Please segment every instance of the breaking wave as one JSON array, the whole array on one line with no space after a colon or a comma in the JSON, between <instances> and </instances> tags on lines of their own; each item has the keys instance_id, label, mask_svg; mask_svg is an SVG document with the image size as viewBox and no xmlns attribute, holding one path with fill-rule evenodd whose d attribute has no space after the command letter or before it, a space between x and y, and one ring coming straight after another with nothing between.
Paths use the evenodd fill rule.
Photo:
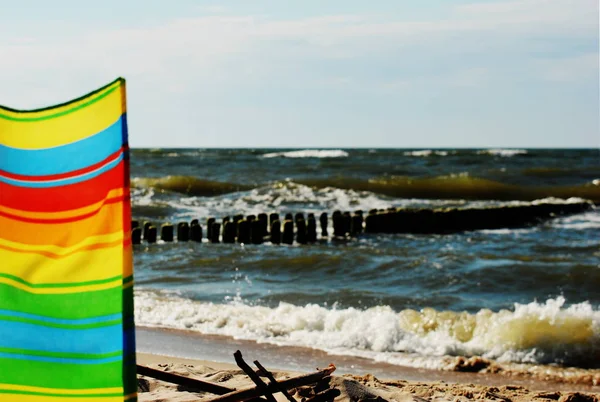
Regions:
<instances>
[{"instance_id":1,"label":"breaking wave","mask_svg":"<svg viewBox=\"0 0 600 402\"><path fill-rule=\"evenodd\" d=\"M274 158L278 157L293 158L333 158L348 157L348 152L341 150L312 150L309 149L305 150L301 150L282 152L269 153L261 155L264 158Z\"/></svg>"},{"instance_id":2,"label":"breaking wave","mask_svg":"<svg viewBox=\"0 0 600 402\"><path fill-rule=\"evenodd\" d=\"M131 183L134 188L141 188L154 189L163 191L167 191L197 196L212 196L243 191L253 188L253 186L230 183L220 182L205 180L190 176L167 176L156 178L132 178Z\"/></svg>"},{"instance_id":3,"label":"breaking wave","mask_svg":"<svg viewBox=\"0 0 600 402\"><path fill-rule=\"evenodd\" d=\"M348 178L316 179L294 179L295 183L315 189L333 188L358 192L366 192L398 198L411 199L460 200L493 200L506 201L513 200L530 201L551 197L565 199L576 197L600 203L600 186L593 183L571 186L522 186L474 177L466 174L425 178L399 176L384 178L374 178L369 180ZM158 178L132 178L132 187L174 192L194 196L213 196L268 187L286 186L289 181L251 185L203 180L192 176L169 176Z\"/></svg>"},{"instance_id":4,"label":"breaking wave","mask_svg":"<svg viewBox=\"0 0 600 402\"><path fill-rule=\"evenodd\" d=\"M414 151L410 151L404 152L405 157L406 156L421 157L438 156L445 156L449 155L449 151L429 150L418 150Z\"/></svg>"},{"instance_id":5,"label":"breaking wave","mask_svg":"<svg viewBox=\"0 0 600 402\"><path fill-rule=\"evenodd\" d=\"M474 314L463 312L439 311L432 309L394 311L390 306L378 306L363 310L352 308L328 308L314 304L299 306L283 302L273 308L249 305L239 300L225 304L206 303L148 290L138 290L135 295L137 325L190 330L205 334L215 334L267 343L314 348L334 353L350 354L398 364L407 364L406 354L416 354L424 357L477 356L504 362L566 365L580 367L598 367L597 357L600 352L600 311L587 302L566 306L564 298L549 299L544 303L515 304L511 310L494 311L483 309ZM443 359L439 359L439 369L443 364Z\"/></svg>"},{"instance_id":6,"label":"breaking wave","mask_svg":"<svg viewBox=\"0 0 600 402\"><path fill-rule=\"evenodd\" d=\"M477 154L484 155L486 154L495 156L506 157L512 157L518 155L524 155L528 153L527 150L521 149L484 149L486 150L481 150L477 152Z\"/></svg>"}]
</instances>

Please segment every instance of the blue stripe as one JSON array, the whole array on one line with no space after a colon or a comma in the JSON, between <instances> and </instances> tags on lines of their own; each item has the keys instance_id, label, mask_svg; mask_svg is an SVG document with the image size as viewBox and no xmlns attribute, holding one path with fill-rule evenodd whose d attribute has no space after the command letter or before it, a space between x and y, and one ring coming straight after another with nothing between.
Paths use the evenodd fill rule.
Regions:
<instances>
[{"instance_id":1,"label":"blue stripe","mask_svg":"<svg viewBox=\"0 0 600 402\"><path fill-rule=\"evenodd\" d=\"M103 160L120 149L123 144L123 122L125 115L124 113L117 121L105 129L89 137L73 143L52 148L32 150L14 148L0 145L0 171L21 175L34 176L49 175L67 173L90 166Z\"/></svg>"},{"instance_id":2,"label":"blue stripe","mask_svg":"<svg viewBox=\"0 0 600 402\"><path fill-rule=\"evenodd\" d=\"M62 353L77 353L100 354L116 352L123 350L124 332L121 324L91 329L66 329L49 327L27 323L0 320L0 347Z\"/></svg>"},{"instance_id":3,"label":"blue stripe","mask_svg":"<svg viewBox=\"0 0 600 402\"><path fill-rule=\"evenodd\" d=\"M27 313L15 311L8 310L4 310L0 309L0 316L18 317L23 318L32 319L44 322L56 324L81 325L99 323L122 319L122 314L114 314L103 316L89 318L75 319L62 319L50 317L43 316Z\"/></svg>"},{"instance_id":4,"label":"blue stripe","mask_svg":"<svg viewBox=\"0 0 600 402\"><path fill-rule=\"evenodd\" d=\"M65 358L42 356L37 356L20 354L4 353L0 353L0 358L7 358L12 359L27 360L47 362L52 362L68 364L100 364L109 363L122 360L122 356L118 356L106 358L98 359L87 359L69 358Z\"/></svg>"},{"instance_id":5,"label":"blue stripe","mask_svg":"<svg viewBox=\"0 0 600 402\"><path fill-rule=\"evenodd\" d=\"M0 181L14 186L34 188L44 188L61 186L73 184L91 179L100 175L105 172L110 170L119 164L124 158L123 152L121 152L118 158L99 169L80 176L45 182L46 181L38 182L31 182L12 179L0 176Z\"/></svg>"}]
</instances>

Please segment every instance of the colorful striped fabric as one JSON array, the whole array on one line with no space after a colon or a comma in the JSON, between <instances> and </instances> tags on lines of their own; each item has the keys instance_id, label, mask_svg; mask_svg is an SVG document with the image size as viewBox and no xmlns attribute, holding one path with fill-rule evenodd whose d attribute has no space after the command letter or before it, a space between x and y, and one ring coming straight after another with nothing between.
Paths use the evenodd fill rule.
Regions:
<instances>
[{"instance_id":1,"label":"colorful striped fabric","mask_svg":"<svg viewBox=\"0 0 600 402\"><path fill-rule=\"evenodd\" d=\"M119 79L106 86L71 102L40 110L20 111L0 106L0 400L33 402L67 400L72 402L136 400L135 349L133 318L132 256L130 234L129 164L127 138L125 80Z\"/></svg>"}]
</instances>

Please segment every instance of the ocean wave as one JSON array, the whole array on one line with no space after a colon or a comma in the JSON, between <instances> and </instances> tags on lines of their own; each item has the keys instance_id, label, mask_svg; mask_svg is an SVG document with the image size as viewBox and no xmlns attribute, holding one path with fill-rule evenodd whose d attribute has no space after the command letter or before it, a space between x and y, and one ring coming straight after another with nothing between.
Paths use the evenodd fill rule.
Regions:
<instances>
[{"instance_id":1,"label":"ocean wave","mask_svg":"<svg viewBox=\"0 0 600 402\"><path fill-rule=\"evenodd\" d=\"M465 173L444 176L419 178L404 176L396 176L366 180L346 177L326 179L294 179L294 183L319 190L332 189L351 190L355 192L364 192L391 197L406 199L452 200L487 200L508 201L513 200L530 201L552 197L559 199L579 198L600 203L600 186L591 183L575 186L543 186L538 187L514 185L476 177ZM132 178L132 187L174 192L194 196L214 196L258 189L273 189L283 186L288 186L289 181L251 185L211 181L189 176L168 176L156 178Z\"/></svg>"},{"instance_id":2,"label":"ocean wave","mask_svg":"<svg viewBox=\"0 0 600 402\"><path fill-rule=\"evenodd\" d=\"M524 155L528 153L527 150L521 149L484 149L486 150L481 150L477 152L477 154L484 155L490 155L504 157L512 157L518 155Z\"/></svg>"},{"instance_id":3,"label":"ocean wave","mask_svg":"<svg viewBox=\"0 0 600 402\"><path fill-rule=\"evenodd\" d=\"M363 310L353 308L339 309L310 304L304 306L282 303L273 308L249 305L239 300L224 304L199 302L154 291L138 290L135 295L136 321L138 325L190 330L205 334L213 334L282 345L316 348L333 353L350 354L398 364L406 364L406 354L424 357L478 356L503 362L568 365L582 367L594 367L598 365L596 358L600 352L600 311L587 302L566 306L564 298L549 299L544 303L515 304L513 309L495 312L484 309L476 313L443 311L427 308L420 311L410 310L395 311L387 306L378 306ZM431 366L432 359L412 359L416 361L428 361ZM444 359L437 360L441 369Z\"/></svg>"},{"instance_id":4,"label":"ocean wave","mask_svg":"<svg viewBox=\"0 0 600 402\"><path fill-rule=\"evenodd\" d=\"M438 156L445 156L449 155L449 151L447 151L425 150L420 150L416 151L410 151L404 152L405 157L406 156L421 157Z\"/></svg>"},{"instance_id":5,"label":"ocean wave","mask_svg":"<svg viewBox=\"0 0 600 402\"><path fill-rule=\"evenodd\" d=\"M230 183L220 182L205 180L190 176L165 176L167 177L149 178L132 178L131 183L132 187L139 188L154 189L164 191L168 191L197 196L212 196L243 191L253 188L253 186Z\"/></svg>"},{"instance_id":6,"label":"ocean wave","mask_svg":"<svg viewBox=\"0 0 600 402\"><path fill-rule=\"evenodd\" d=\"M291 158L335 158L348 157L348 152L341 150L315 150L307 149L305 150L301 150L281 152L269 153L261 155L261 157L266 158L274 158L278 157Z\"/></svg>"}]
</instances>

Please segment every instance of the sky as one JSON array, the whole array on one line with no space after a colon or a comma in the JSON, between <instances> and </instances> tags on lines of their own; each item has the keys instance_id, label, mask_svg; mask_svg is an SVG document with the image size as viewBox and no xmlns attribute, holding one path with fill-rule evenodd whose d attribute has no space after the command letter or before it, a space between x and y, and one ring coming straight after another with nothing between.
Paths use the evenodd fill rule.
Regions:
<instances>
[{"instance_id":1,"label":"sky","mask_svg":"<svg viewBox=\"0 0 600 402\"><path fill-rule=\"evenodd\" d=\"M93 2L69 0L0 0L0 104L15 108L30 109L68 101L89 92L121 76L127 80L130 145L134 147L290 147L301 148L396 147L402 148L485 147L600 147L599 88L599 13L597 0L251 0L210 1L106 0Z\"/></svg>"}]
</instances>

